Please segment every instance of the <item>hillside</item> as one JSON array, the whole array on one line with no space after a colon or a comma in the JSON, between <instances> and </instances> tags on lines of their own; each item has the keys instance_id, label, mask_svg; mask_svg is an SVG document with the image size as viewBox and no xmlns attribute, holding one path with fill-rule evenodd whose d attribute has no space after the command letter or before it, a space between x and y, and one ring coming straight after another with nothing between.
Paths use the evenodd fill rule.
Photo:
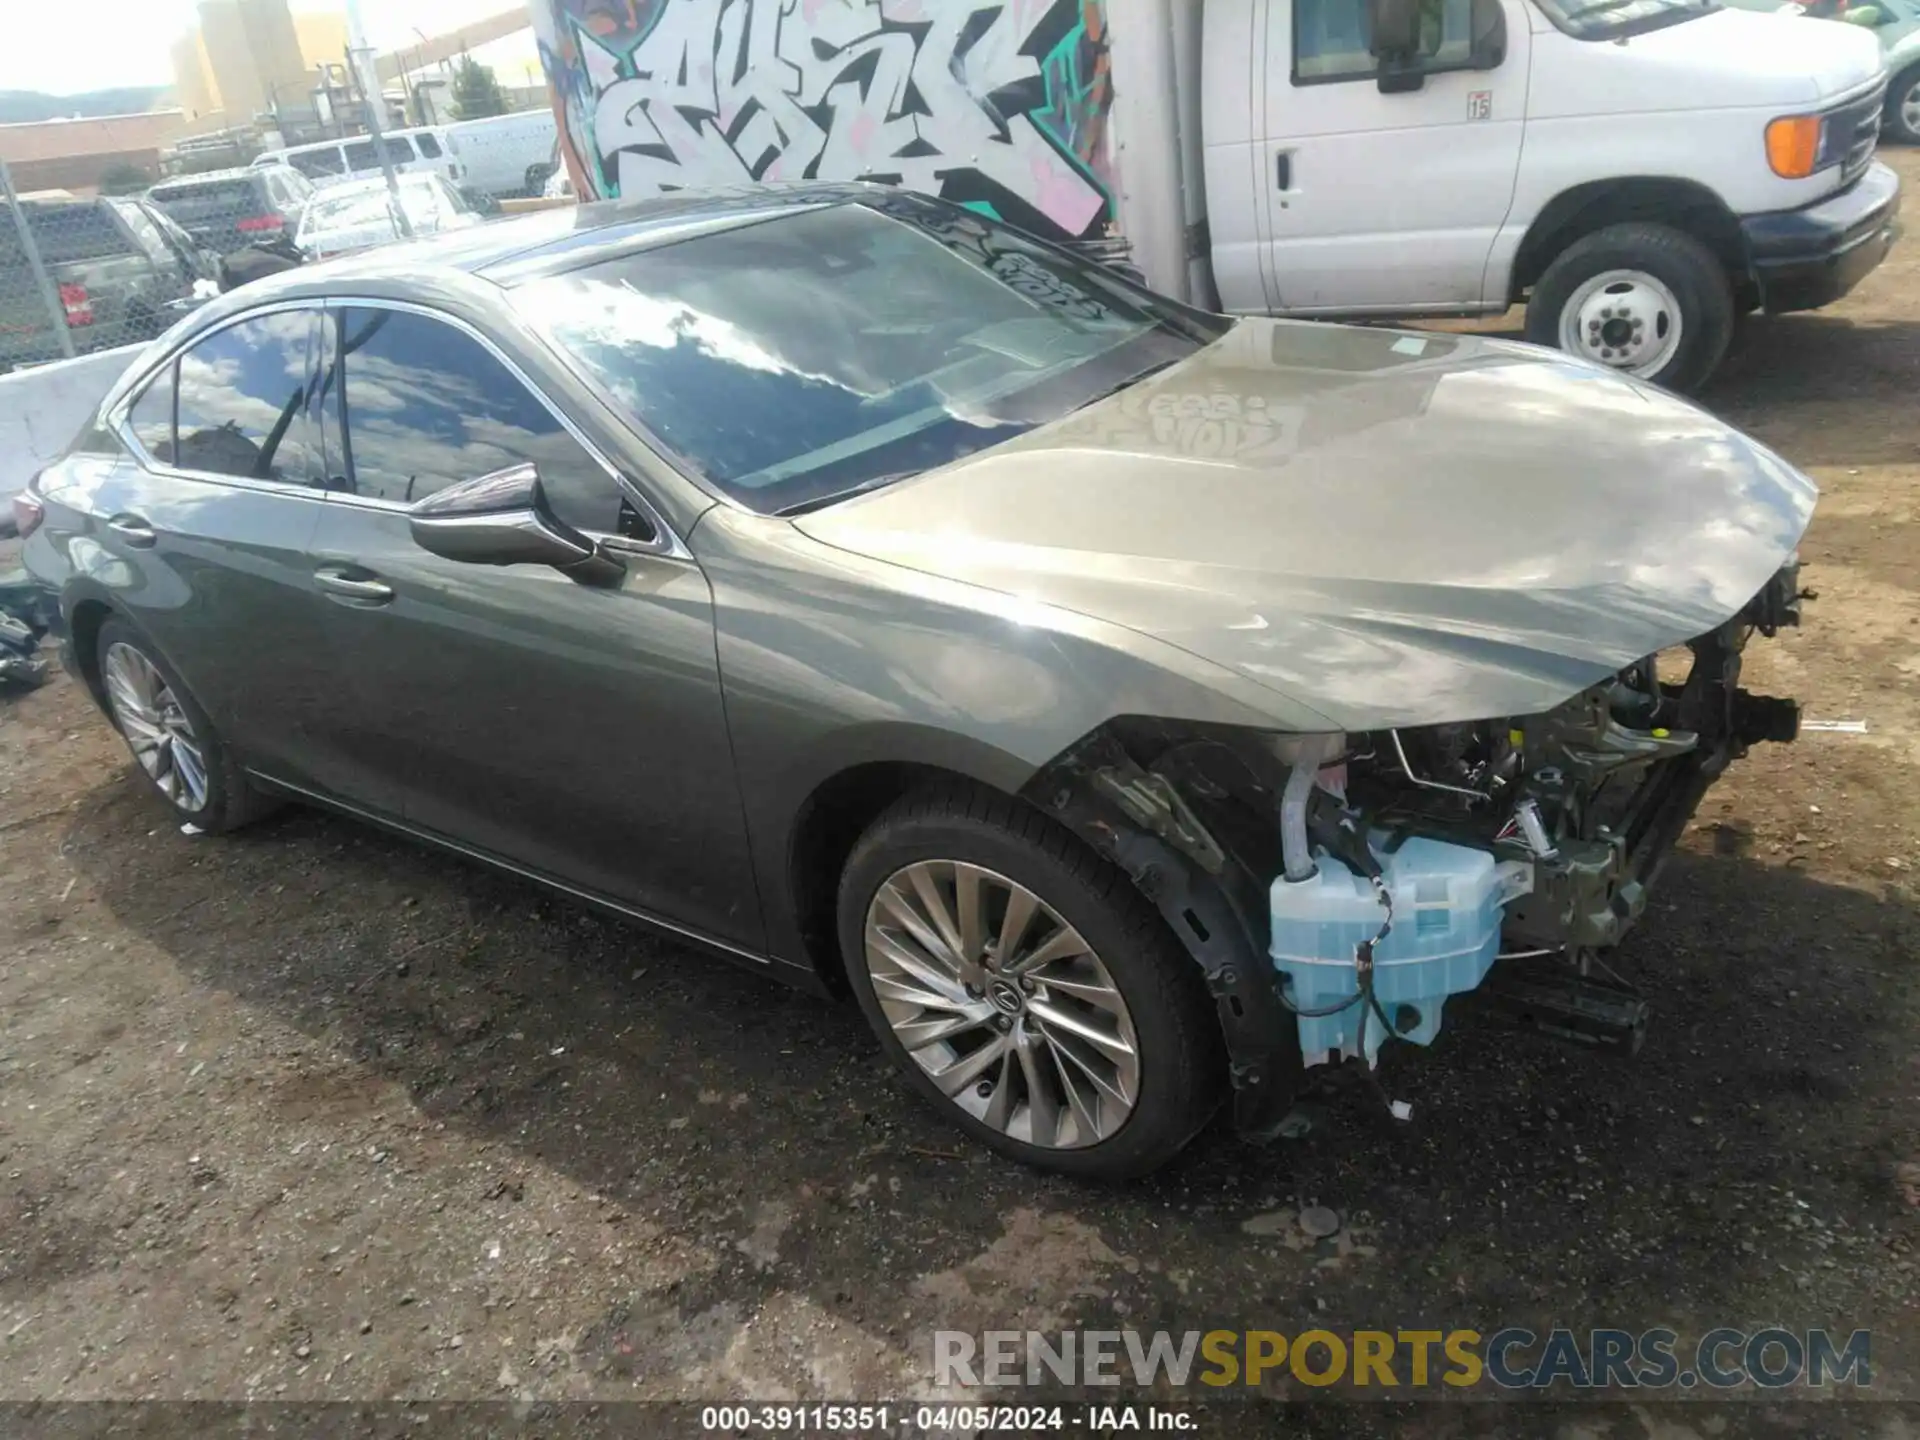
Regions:
<instances>
[{"instance_id":1,"label":"hillside","mask_svg":"<svg viewBox=\"0 0 1920 1440\"><path fill-rule=\"evenodd\" d=\"M143 86L106 89L74 95L58 96L32 91L0 90L0 124L32 122L74 116L88 117L142 112L151 109L166 87Z\"/></svg>"}]
</instances>

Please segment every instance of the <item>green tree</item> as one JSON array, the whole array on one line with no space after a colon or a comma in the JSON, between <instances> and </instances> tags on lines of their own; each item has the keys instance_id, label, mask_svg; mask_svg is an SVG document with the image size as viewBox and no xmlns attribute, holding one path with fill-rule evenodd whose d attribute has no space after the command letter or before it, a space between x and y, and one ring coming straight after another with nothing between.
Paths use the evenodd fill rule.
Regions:
<instances>
[{"instance_id":1,"label":"green tree","mask_svg":"<svg viewBox=\"0 0 1920 1440\"><path fill-rule=\"evenodd\" d=\"M469 56L463 55L456 70L452 90L454 119L467 120L506 114L509 109L505 96L492 70L477 63Z\"/></svg>"},{"instance_id":2,"label":"green tree","mask_svg":"<svg viewBox=\"0 0 1920 1440\"><path fill-rule=\"evenodd\" d=\"M153 177L145 170L136 164L122 161L107 167L100 177L99 186L102 192L108 195L126 195L143 191L154 183Z\"/></svg>"}]
</instances>

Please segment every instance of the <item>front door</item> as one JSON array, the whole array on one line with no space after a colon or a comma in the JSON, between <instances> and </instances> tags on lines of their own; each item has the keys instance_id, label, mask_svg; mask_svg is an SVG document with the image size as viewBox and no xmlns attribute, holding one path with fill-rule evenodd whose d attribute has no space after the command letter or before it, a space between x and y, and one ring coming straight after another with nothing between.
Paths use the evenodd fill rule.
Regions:
<instances>
[{"instance_id":1,"label":"front door","mask_svg":"<svg viewBox=\"0 0 1920 1440\"><path fill-rule=\"evenodd\" d=\"M756 952L763 938L722 701L710 588L699 566L676 546L656 554L632 545L623 584L592 589L538 564L497 567L448 561L413 544L405 507L450 484L530 460L560 517L585 532L620 537L636 512L619 483L488 346L452 323L416 309L352 306L332 313L335 389L327 408L333 490L315 547L317 583L332 600L336 651L355 678L351 706L332 725L365 786L414 826L545 876Z\"/></svg>"},{"instance_id":2,"label":"front door","mask_svg":"<svg viewBox=\"0 0 1920 1440\"><path fill-rule=\"evenodd\" d=\"M1266 274L1272 308L1285 313L1362 313L1504 306L1506 296L1486 294L1487 260L1513 198L1524 125L1530 38L1524 6L1506 3L1506 56L1490 70L1451 70L1425 75L1419 89L1384 94L1378 87L1378 63L1368 50L1367 0L1274 0L1266 6L1264 174L1269 240ZM1428 65L1462 64L1472 51L1473 0L1427 0L1424 51Z\"/></svg>"}]
</instances>

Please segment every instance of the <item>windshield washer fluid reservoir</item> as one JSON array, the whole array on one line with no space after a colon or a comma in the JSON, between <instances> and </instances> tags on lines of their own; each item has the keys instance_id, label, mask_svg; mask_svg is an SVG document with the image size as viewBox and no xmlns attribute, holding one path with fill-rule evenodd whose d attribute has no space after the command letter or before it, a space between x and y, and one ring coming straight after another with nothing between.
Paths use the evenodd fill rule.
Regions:
<instances>
[{"instance_id":1,"label":"windshield washer fluid reservoir","mask_svg":"<svg viewBox=\"0 0 1920 1440\"><path fill-rule=\"evenodd\" d=\"M1439 1031L1445 998L1478 987L1498 954L1504 905L1531 888L1531 865L1498 860L1487 851L1416 836L1394 845L1392 836L1377 832L1368 839L1392 899L1392 928L1375 947L1373 993L1396 1038L1427 1045ZM1335 1013L1297 1018L1304 1062L1310 1066L1362 1051L1371 1065L1388 1032L1379 1014L1359 998L1357 947L1378 935L1385 914L1370 880L1320 851L1315 876L1294 883L1278 877L1271 886L1271 953L1289 1003L1298 1011L1324 1011L1352 1000Z\"/></svg>"}]
</instances>

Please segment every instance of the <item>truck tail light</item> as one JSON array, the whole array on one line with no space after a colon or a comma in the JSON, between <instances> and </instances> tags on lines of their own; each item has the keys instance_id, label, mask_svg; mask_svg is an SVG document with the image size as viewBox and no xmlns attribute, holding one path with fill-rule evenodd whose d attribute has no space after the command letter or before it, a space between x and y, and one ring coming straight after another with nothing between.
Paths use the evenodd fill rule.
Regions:
<instances>
[{"instance_id":1,"label":"truck tail light","mask_svg":"<svg viewBox=\"0 0 1920 1440\"><path fill-rule=\"evenodd\" d=\"M285 229L286 221L284 216L276 213L265 215L241 218L236 225L237 230L244 233L280 233Z\"/></svg>"},{"instance_id":2,"label":"truck tail light","mask_svg":"<svg viewBox=\"0 0 1920 1440\"><path fill-rule=\"evenodd\" d=\"M94 314L90 294L84 286L72 283L63 283L58 286L59 297L64 310L66 322L71 329L94 324Z\"/></svg>"},{"instance_id":3,"label":"truck tail light","mask_svg":"<svg viewBox=\"0 0 1920 1440\"><path fill-rule=\"evenodd\" d=\"M12 513L18 536L23 541L40 527L45 517L44 504L28 489L23 489L12 497Z\"/></svg>"}]
</instances>

